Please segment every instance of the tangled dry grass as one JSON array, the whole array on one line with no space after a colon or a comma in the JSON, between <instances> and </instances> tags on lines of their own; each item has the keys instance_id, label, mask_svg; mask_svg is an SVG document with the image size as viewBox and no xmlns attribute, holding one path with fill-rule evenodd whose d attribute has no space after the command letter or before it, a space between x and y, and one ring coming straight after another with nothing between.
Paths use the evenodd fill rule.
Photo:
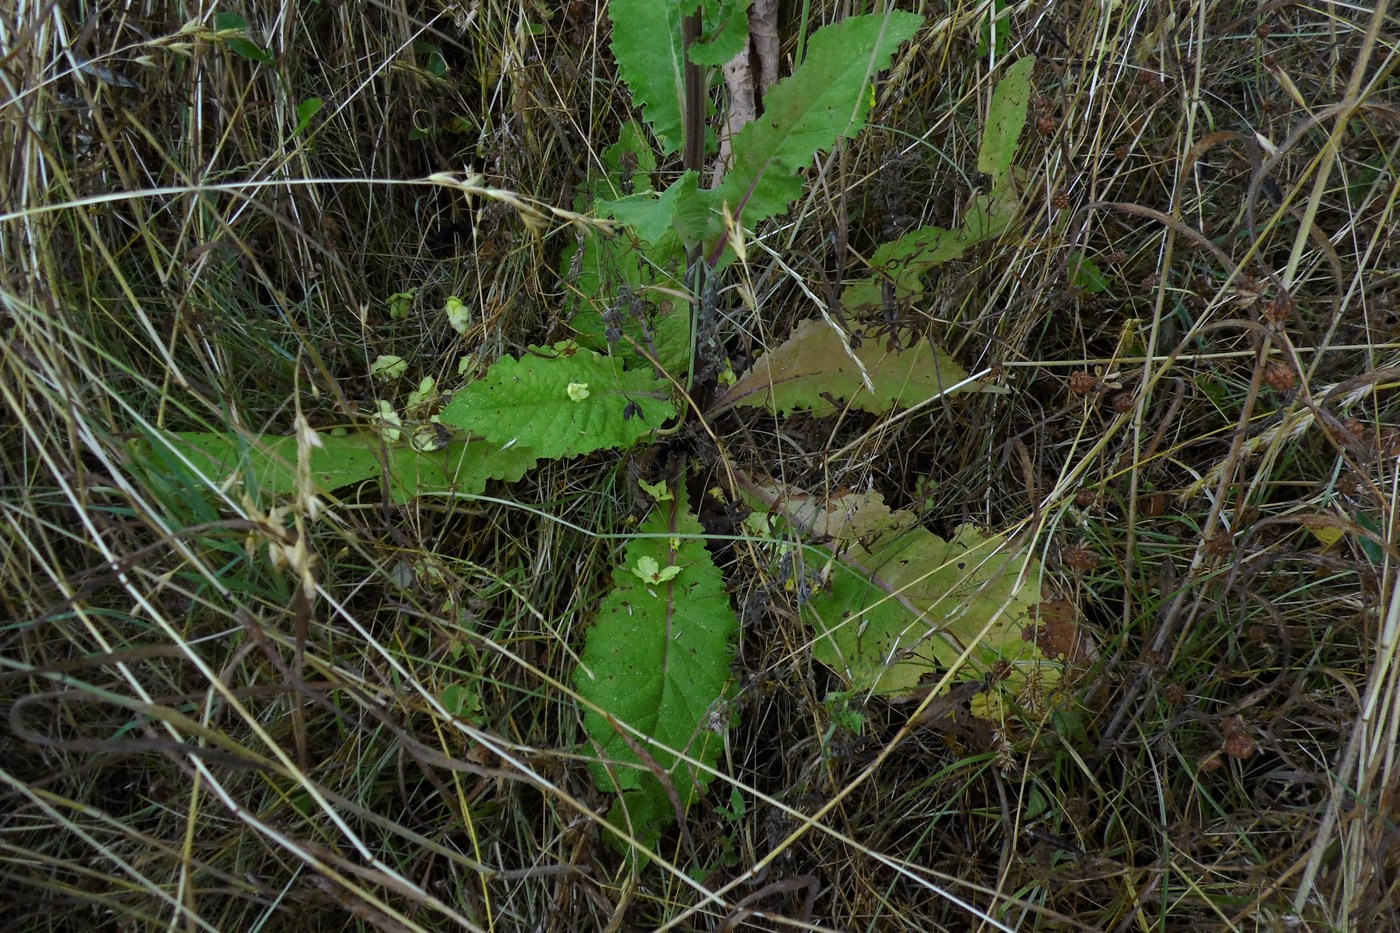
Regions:
<instances>
[{"instance_id":1,"label":"tangled dry grass","mask_svg":"<svg viewBox=\"0 0 1400 933\"><path fill-rule=\"evenodd\" d=\"M871 130L814 169L809 198L761 236L786 264L752 260L757 314L732 297L730 354L750 359L810 312L790 274L855 276L876 245L920 224L954 224L978 182L971 167L997 64L982 38L986 11L999 10L1015 52L1038 55L1030 124L1019 153L1024 215L1012 232L935 273L930 299L904 321L1012 391L960 397L918 419L722 424L730 455L881 493L943 532L961 522L1024 527L1055 574L1057 603L1095 640L1096 657L1063 712L994 737L955 715L886 751L908 712L884 703L844 709L782 595L737 561L728 569L745 623L725 777L661 863L638 871L603 840L570 674L617 545L594 534L630 510L625 466L604 456L553 465L483 499L392 505L372 486L351 491L319 517L303 501L274 516L222 479L133 458L130 441L156 430L290 431L298 414L322 428L353 423L375 410L369 361L391 352L444 383L508 350L563 334L575 296L559 257L576 233L567 225L422 179L469 168L534 204L567 208L630 110L607 53L607 16L592 0L384 4L253 2L242 33L206 5L20 5L0 15L6 186L0 204L3 575L0 579L0 887L8 929L816 929L1375 930L1400 928L1400 581L1397 577L1400 344L1395 17L1384 3L916 3L930 23L882 83ZM860 5L819 2L786 9L785 53L801 31ZM452 294L477 311L462 337L431 314ZM413 315L391 318L388 297L412 289ZM842 452L817 466L793 452Z\"/></svg>"}]
</instances>

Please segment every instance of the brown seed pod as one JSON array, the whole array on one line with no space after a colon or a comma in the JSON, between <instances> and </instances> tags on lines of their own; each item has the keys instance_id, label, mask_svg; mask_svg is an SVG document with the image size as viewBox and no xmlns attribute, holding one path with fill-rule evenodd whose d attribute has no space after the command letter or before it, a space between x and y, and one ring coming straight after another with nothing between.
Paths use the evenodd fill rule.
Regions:
<instances>
[{"instance_id":1,"label":"brown seed pod","mask_svg":"<svg viewBox=\"0 0 1400 933\"><path fill-rule=\"evenodd\" d=\"M1079 371L1072 374L1069 379L1069 387L1072 393L1079 396L1086 395L1094 390L1098 381L1094 374L1087 371Z\"/></svg>"}]
</instances>

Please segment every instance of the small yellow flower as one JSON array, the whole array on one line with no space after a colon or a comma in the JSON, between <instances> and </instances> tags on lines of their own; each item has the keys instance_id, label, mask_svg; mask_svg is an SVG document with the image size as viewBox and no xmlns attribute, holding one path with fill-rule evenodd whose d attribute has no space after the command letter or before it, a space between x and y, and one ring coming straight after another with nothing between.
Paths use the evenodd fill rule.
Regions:
<instances>
[{"instance_id":1,"label":"small yellow flower","mask_svg":"<svg viewBox=\"0 0 1400 933\"><path fill-rule=\"evenodd\" d=\"M570 399L575 402L580 402L589 397L590 393L587 383L570 383L567 388L567 394Z\"/></svg>"}]
</instances>

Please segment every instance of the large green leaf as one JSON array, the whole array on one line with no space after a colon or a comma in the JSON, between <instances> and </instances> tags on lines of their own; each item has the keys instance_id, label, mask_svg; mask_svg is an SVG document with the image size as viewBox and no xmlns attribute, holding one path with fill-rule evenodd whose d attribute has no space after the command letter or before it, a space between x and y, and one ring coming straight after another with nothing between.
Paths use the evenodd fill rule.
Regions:
<instances>
[{"instance_id":1,"label":"large green leaf","mask_svg":"<svg viewBox=\"0 0 1400 933\"><path fill-rule=\"evenodd\" d=\"M1026 124L1031 74L1035 61L1034 56L1026 56L1011 64L995 86L978 158L978 170L992 176L992 192L999 192L1009 184L1011 167L1021 134Z\"/></svg>"},{"instance_id":2,"label":"large green leaf","mask_svg":"<svg viewBox=\"0 0 1400 933\"><path fill-rule=\"evenodd\" d=\"M703 33L688 51L689 60L699 65L720 66L734 58L744 47L748 38L748 23L747 12L751 0L721 0L717 3L712 1L703 4Z\"/></svg>"},{"instance_id":3,"label":"large green leaf","mask_svg":"<svg viewBox=\"0 0 1400 933\"><path fill-rule=\"evenodd\" d=\"M690 805L712 776L676 757L677 750L711 766L717 760L726 723L718 708L731 683L732 644L739 628L721 576L700 539L670 535L699 535L703 528L688 509L683 482L647 517L626 549L623 565L613 570L613 588L603 601L598 621L589 634L575 680L582 697L602 710L585 712L585 727L600 751L593 769L598 784L606 791L622 793L618 808L627 811L633 833L649 845L673 811L661 782L646 767L613 722L629 724L645 737L633 740L667 771L684 807Z\"/></svg>"},{"instance_id":4,"label":"large green leaf","mask_svg":"<svg viewBox=\"0 0 1400 933\"><path fill-rule=\"evenodd\" d=\"M632 227L640 239L647 244L655 244L673 224L679 207L684 203L689 216L694 216L698 201L695 196L698 184L698 174L689 170L658 196L652 192L639 192L613 201L600 201L597 206L598 212Z\"/></svg>"},{"instance_id":5,"label":"large green leaf","mask_svg":"<svg viewBox=\"0 0 1400 933\"><path fill-rule=\"evenodd\" d=\"M713 197L715 207L724 202L750 226L781 212L801 194L802 182L796 173L810 166L814 154L831 148L840 137L853 138L863 126L874 98L869 87L876 73L887 67L899 45L913 36L924 20L913 13L895 12L850 17L813 33L806 59L791 76L775 85L765 98L765 113L742 129L733 142L734 164Z\"/></svg>"},{"instance_id":6,"label":"large green leaf","mask_svg":"<svg viewBox=\"0 0 1400 933\"><path fill-rule=\"evenodd\" d=\"M502 357L482 377L458 391L440 414L441 421L503 445L523 444L541 458L562 458L603 449L626 447L674 415L667 385L649 369L626 371L619 360L566 341L551 348L534 348L523 358Z\"/></svg>"},{"instance_id":7,"label":"large green leaf","mask_svg":"<svg viewBox=\"0 0 1400 933\"><path fill-rule=\"evenodd\" d=\"M678 151L683 139L684 89L684 54L681 45L682 4L675 0L609 0L608 11L613 22L612 49L622 79L627 84L666 153Z\"/></svg>"},{"instance_id":8,"label":"large green leaf","mask_svg":"<svg viewBox=\"0 0 1400 933\"><path fill-rule=\"evenodd\" d=\"M786 342L761 356L746 374L714 401L715 411L732 406L762 406L781 414L802 408L819 415L836 413L838 403L848 402L851 407L883 415L894 408L908 408L942 394L968 375L951 357L919 338L909 349L888 349L886 340L877 336L862 339L858 348L847 345L833 327L818 318L801 324ZM978 391L980 385L963 386L959 391Z\"/></svg>"},{"instance_id":9,"label":"large green leaf","mask_svg":"<svg viewBox=\"0 0 1400 933\"><path fill-rule=\"evenodd\" d=\"M327 492L368 480L386 480L393 500L401 503L419 494L447 492L481 493L489 479L517 480L536 463L536 456L523 444L504 450L489 441L454 438L440 443L433 428L424 428L423 435L436 449L418 449L409 441L389 443L377 432L317 435L321 446L310 448L311 479L320 491ZM250 438L225 432L169 432L137 444L136 455L152 465L152 453L177 451L199 475L218 485L234 475L251 491L269 496L289 495L297 489L297 438L293 436L265 436Z\"/></svg>"}]
</instances>

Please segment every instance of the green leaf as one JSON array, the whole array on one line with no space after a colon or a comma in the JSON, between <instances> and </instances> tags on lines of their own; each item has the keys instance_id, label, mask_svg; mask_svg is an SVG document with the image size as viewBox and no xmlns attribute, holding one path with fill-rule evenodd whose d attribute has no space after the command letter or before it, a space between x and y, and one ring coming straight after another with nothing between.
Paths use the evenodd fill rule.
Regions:
<instances>
[{"instance_id":1,"label":"green leaf","mask_svg":"<svg viewBox=\"0 0 1400 933\"><path fill-rule=\"evenodd\" d=\"M883 244L872 254L870 266L883 274L854 283L843 290L841 302L845 308L878 307L884 302L884 280L887 276L894 284L901 300L919 296L924 291L923 276L935 266L961 257L970 244L966 233L935 226L929 226L908 232L895 241Z\"/></svg>"},{"instance_id":2,"label":"green leaf","mask_svg":"<svg viewBox=\"0 0 1400 933\"><path fill-rule=\"evenodd\" d=\"M382 381L393 381L399 379L407 372L408 366L407 361L397 355L381 354L370 364L369 371L371 376Z\"/></svg>"},{"instance_id":3,"label":"green leaf","mask_svg":"<svg viewBox=\"0 0 1400 933\"><path fill-rule=\"evenodd\" d=\"M678 0L610 0L608 8L613 27L611 47L622 79L627 85L666 154L675 153L683 140L684 57L681 45L681 14Z\"/></svg>"},{"instance_id":4,"label":"green leaf","mask_svg":"<svg viewBox=\"0 0 1400 933\"><path fill-rule=\"evenodd\" d=\"M534 348L522 359L503 357L481 378L461 389L439 415L442 422L502 444L520 443L542 458L568 457L607 448L625 448L675 414L665 385L650 369L626 371L618 360L565 341L553 348ZM571 393L570 386L587 386L586 398L576 387Z\"/></svg>"},{"instance_id":5,"label":"green leaf","mask_svg":"<svg viewBox=\"0 0 1400 933\"><path fill-rule=\"evenodd\" d=\"M697 65L720 66L730 61L743 49L748 37L748 24L746 12L752 0L723 0L719 4L707 3L703 20L703 35L689 50L689 59Z\"/></svg>"},{"instance_id":6,"label":"green leaf","mask_svg":"<svg viewBox=\"0 0 1400 933\"><path fill-rule=\"evenodd\" d=\"M989 240L1001 234L1017 219L1019 212L1018 199L1013 185L1009 183L989 194L978 194L970 202L963 221L962 233L969 246Z\"/></svg>"},{"instance_id":7,"label":"green leaf","mask_svg":"<svg viewBox=\"0 0 1400 933\"><path fill-rule=\"evenodd\" d=\"M475 495L483 491L487 482L492 479L515 482L536 465L539 456L523 444L505 447L482 440L463 441L454 439L439 450L417 450L410 446L399 446L390 449L388 458L390 494L394 502L401 503L419 495L449 492Z\"/></svg>"},{"instance_id":8,"label":"green leaf","mask_svg":"<svg viewBox=\"0 0 1400 933\"><path fill-rule=\"evenodd\" d=\"M391 320L398 321L406 320L411 312L416 288L413 288L390 295L387 300Z\"/></svg>"},{"instance_id":9,"label":"green leaf","mask_svg":"<svg viewBox=\"0 0 1400 933\"><path fill-rule=\"evenodd\" d=\"M825 27L812 35L807 58L791 76L775 85L766 97L764 115L744 127L733 141L734 165L712 199L715 209L724 201L751 226L786 209L801 193L802 183L796 173L809 166L816 153L830 149L840 137L854 137L863 126L874 97L868 88L875 74L887 67L900 44L913 36L923 21L921 16L895 11L889 13L849 17L838 24Z\"/></svg>"},{"instance_id":10,"label":"green leaf","mask_svg":"<svg viewBox=\"0 0 1400 933\"><path fill-rule=\"evenodd\" d=\"M1004 59L1009 50L1010 40L1010 23L1002 14L1006 7L1006 0L993 0L987 11L987 15L981 26L976 55L981 59L994 51L997 60Z\"/></svg>"},{"instance_id":11,"label":"green leaf","mask_svg":"<svg viewBox=\"0 0 1400 933\"><path fill-rule=\"evenodd\" d=\"M749 371L714 401L715 412L734 406L762 406L781 414L804 408L820 416L838 411L831 399L848 402L853 408L883 414L894 408L907 408L937 396L968 375L951 357L921 339L906 350L888 350L885 340L876 335L864 339L849 351L835 329L819 318L800 325L785 343L761 356ZM852 354L863 366L874 392L870 392ZM979 386L963 386L959 391L977 391Z\"/></svg>"},{"instance_id":12,"label":"green leaf","mask_svg":"<svg viewBox=\"0 0 1400 933\"><path fill-rule=\"evenodd\" d=\"M246 38L235 36L231 36L224 39L230 50L245 58L258 63L271 65L275 63L275 59L270 53ZM220 32L246 32L250 24L236 13L226 11L216 14L214 22L215 29Z\"/></svg>"},{"instance_id":13,"label":"green leaf","mask_svg":"<svg viewBox=\"0 0 1400 933\"><path fill-rule=\"evenodd\" d=\"M216 31L246 31L249 25L247 21L238 14L231 11L221 11L214 16L214 27Z\"/></svg>"},{"instance_id":14,"label":"green leaf","mask_svg":"<svg viewBox=\"0 0 1400 933\"><path fill-rule=\"evenodd\" d=\"M448 492L481 493L489 479L517 480L536 463L536 456L523 446L505 450L486 441L453 439L437 450L425 451L402 445L389 445L375 432L361 432L343 435L319 434L320 447L311 448L311 476L319 492L330 492L362 481L387 479L392 499L400 503L420 494ZM251 440L239 435L219 432L167 432L149 441L139 442L138 456L151 457L151 449L165 459L180 453L205 479L218 486L235 473L251 492L265 496L287 496L297 490L297 440L295 436L265 436Z\"/></svg>"},{"instance_id":15,"label":"green leaf","mask_svg":"<svg viewBox=\"0 0 1400 933\"><path fill-rule=\"evenodd\" d=\"M1003 233L1018 216L1018 205L1010 170L1020 133L1026 123L1030 73L1035 60L1028 56L1010 66L995 90L979 153L978 169L992 175L991 191L973 197L957 230L933 226L921 227L877 248L869 265L880 274L854 283L843 290L842 303L846 308L877 307L883 303L885 279L892 280L900 301L920 296L925 290L923 278L936 266L959 258L970 248Z\"/></svg>"},{"instance_id":16,"label":"green leaf","mask_svg":"<svg viewBox=\"0 0 1400 933\"><path fill-rule=\"evenodd\" d=\"M448 66L444 55L440 47L435 44L421 40L414 43L414 50L425 55L425 69L428 73L437 78L444 78L448 71Z\"/></svg>"},{"instance_id":17,"label":"green leaf","mask_svg":"<svg viewBox=\"0 0 1400 933\"><path fill-rule=\"evenodd\" d=\"M1069 261L1072 284L1077 288L1092 294L1097 294L1107 292L1109 287L1107 278L1095 262L1080 252L1070 254Z\"/></svg>"},{"instance_id":18,"label":"green leaf","mask_svg":"<svg viewBox=\"0 0 1400 933\"><path fill-rule=\"evenodd\" d=\"M636 245L628 243L626 235L609 238L590 237L583 256L580 287L586 284L599 289L598 296L587 302L569 319L581 345L601 351L609 347L609 325L604 319L605 313L615 321L619 331L611 352L621 356L630 369L651 365L634 345L652 354L664 370L678 376L687 372L690 352L690 316L687 304L661 290L678 291L683 286L665 268L680 269L684 250L673 231L644 256Z\"/></svg>"},{"instance_id":19,"label":"green leaf","mask_svg":"<svg viewBox=\"0 0 1400 933\"><path fill-rule=\"evenodd\" d=\"M629 192L644 192L653 190L652 174L657 170L657 162L644 130L635 120L627 120L620 129L618 141L606 149L602 159L606 175L590 188L590 197L606 195L614 197Z\"/></svg>"},{"instance_id":20,"label":"green leaf","mask_svg":"<svg viewBox=\"0 0 1400 933\"><path fill-rule=\"evenodd\" d=\"M566 249L560 261L582 300L569 322L582 346L622 355L628 367L638 369L649 364L633 344L651 350L664 370L679 375L688 369L690 346L690 317L688 309L659 290L684 291L677 272L684 267L685 248L675 232L664 227L673 220L666 218L655 241L644 245L627 230L615 236L589 235ZM583 211L594 205L594 192L606 193L613 199L598 201L599 209L606 213L608 206L629 199L616 197L622 190L632 190L639 210L647 211L644 200L652 189L651 175L657 164L640 126L633 120L622 127L619 140L603 153L604 177L595 178L576 206ZM683 175L677 193L680 204L674 209L679 216L696 209L695 179L687 183ZM602 319L607 312L619 330L614 341L608 340L609 324Z\"/></svg>"},{"instance_id":21,"label":"green leaf","mask_svg":"<svg viewBox=\"0 0 1400 933\"><path fill-rule=\"evenodd\" d=\"M643 242L655 245L672 225L680 205L683 201L688 215L703 217L707 210L697 196L698 174L688 170L659 196L652 192L641 192L616 200L598 202L596 210L604 216L611 217L633 228Z\"/></svg>"},{"instance_id":22,"label":"green leaf","mask_svg":"<svg viewBox=\"0 0 1400 933\"><path fill-rule=\"evenodd\" d=\"M293 136L301 135L310 125L314 117L324 107L324 100L319 97L311 97L297 105L296 111L298 122L292 133Z\"/></svg>"},{"instance_id":23,"label":"green leaf","mask_svg":"<svg viewBox=\"0 0 1400 933\"><path fill-rule=\"evenodd\" d=\"M992 176L992 192L1000 192L1010 184L1010 169L1021 133L1026 123L1029 98L1031 73L1035 63L1034 56L1025 56L1009 66L994 90L977 164L978 170Z\"/></svg>"},{"instance_id":24,"label":"green leaf","mask_svg":"<svg viewBox=\"0 0 1400 933\"><path fill-rule=\"evenodd\" d=\"M981 674L1001 668L1000 692L1010 703L1039 709L1060 677L1062 664L1044 654L1034 631L1034 611L1040 602L1042 572L1038 562L1006 539L963 525L948 542L922 528L913 512L891 511L876 493L848 493L824 499L798 490L744 480L754 506L777 509L788 526L818 545L805 545L794 587L803 587L801 603L815 630L813 654L857 691L893 695L912 694L932 676L955 667L965 648L973 646L967 661Z\"/></svg>"},{"instance_id":25,"label":"green leaf","mask_svg":"<svg viewBox=\"0 0 1400 933\"><path fill-rule=\"evenodd\" d=\"M634 833L649 845L673 811L663 787L620 734L608 717L637 729L645 738L633 738L670 776L684 806L690 806L709 783L712 776L678 758L673 749L713 766L722 747L722 734L712 728L728 724L718 709L731 684L732 645L739 628L722 579L702 541L693 537L704 530L688 508L684 482L676 484L674 498L659 504L642 524L613 573L613 588L603 601L598 622L589 633L575 680L581 696L604 712L585 711L584 726L598 747L599 759L591 767L601 789L627 795L623 807L631 812ZM658 580L640 580L642 568L653 569ZM658 579L674 569L669 579Z\"/></svg>"}]
</instances>

